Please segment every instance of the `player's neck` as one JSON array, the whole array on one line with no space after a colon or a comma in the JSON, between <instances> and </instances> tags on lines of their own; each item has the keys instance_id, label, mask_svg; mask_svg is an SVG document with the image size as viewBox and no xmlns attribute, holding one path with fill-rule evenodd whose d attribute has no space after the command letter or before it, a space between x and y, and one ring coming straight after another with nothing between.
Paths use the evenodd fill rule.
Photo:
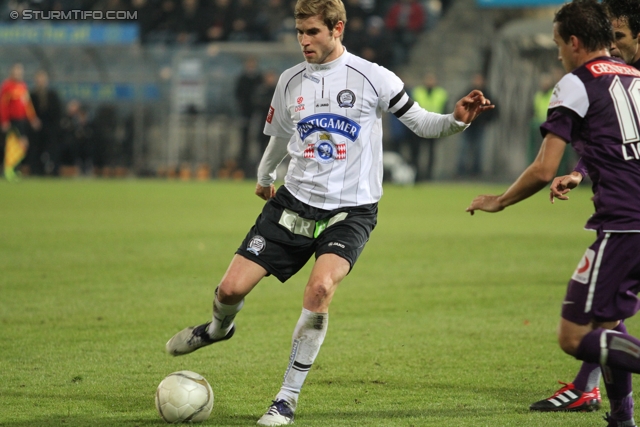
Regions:
<instances>
[{"instance_id":1,"label":"player's neck","mask_svg":"<svg viewBox=\"0 0 640 427\"><path fill-rule=\"evenodd\" d=\"M583 65L588 62L600 57L610 57L608 50L604 49L588 52L584 51L579 54L578 61L579 66Z\"/></svg>"},{"instance_id":2,"label":"player's neck","mask_svg":"<svg viewBox=\"0 0 640 427\"><path fill-rule=\"evenodd\" d=\"M321 65L326 65L336 60L342 56L346 50L339 39L338 39L335 47L331 54L329 55Z\"/></svg>"}]
</instances>

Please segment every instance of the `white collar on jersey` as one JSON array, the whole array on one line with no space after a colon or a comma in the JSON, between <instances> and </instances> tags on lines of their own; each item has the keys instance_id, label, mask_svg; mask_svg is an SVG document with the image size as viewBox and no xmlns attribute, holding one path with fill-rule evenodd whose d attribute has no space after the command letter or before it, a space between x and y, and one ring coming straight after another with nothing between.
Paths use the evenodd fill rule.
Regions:
<instances>
[{"instance_id":1,"label":"white collar on jersey","mask_svg":"<svg viewBox=\"0 0 640 427\"><path fill-rule=\"evenodd\" d=\"M346 47L343 46L344 49L342 54L337 58L331 62L320 64L315 64L307 63L307 69L311 72L325 72L330 71L335 69L341 65L346 62L346 58L350 55L347 51Z\"/></svg>"}]
</instances>

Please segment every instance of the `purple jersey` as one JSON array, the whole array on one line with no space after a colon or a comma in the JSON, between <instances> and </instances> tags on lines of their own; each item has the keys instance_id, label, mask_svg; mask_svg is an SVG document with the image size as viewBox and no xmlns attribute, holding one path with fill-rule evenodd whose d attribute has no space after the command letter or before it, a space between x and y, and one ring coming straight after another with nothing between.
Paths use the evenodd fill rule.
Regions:
<instances>
[{"instance_id":1,"label":"purple jersey","mask_svg":"<svg viewBox=\"0 0 640 427\"><path fill-rule=\"evenodd\" d=\"M564 76L557 84L550 101L548 119L540 128L544 136L550 131L571 144L580 156L593 185L595 212L587 222L586 229L599 229L606 232L640 232L640 71L632 66L627 65L609 57L601 57L590 61Z\"/></svg>"}]
</instances>

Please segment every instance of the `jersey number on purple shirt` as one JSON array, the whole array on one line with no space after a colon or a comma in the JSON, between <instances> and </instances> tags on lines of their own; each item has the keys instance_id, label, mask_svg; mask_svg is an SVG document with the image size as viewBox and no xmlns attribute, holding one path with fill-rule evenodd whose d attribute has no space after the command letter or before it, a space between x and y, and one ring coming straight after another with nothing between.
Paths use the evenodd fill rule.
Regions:
<instances>
[{"instance_id":1,"label":"jersey number on purple shirt","mask_svg":"<svg viewBox=\"0 0 640 427\"><path fill-rule=\"evenodd\" d=\"M636 117L640 118L640 78L634 79L627 91L617 75L610 86L609 91L613 99L624 144L632 143L640 141L640 133L638 127L638 121ZM635 117L633 113L631 104L633 104L633 110L635 110Z\"/></svg>"}]
</instances>

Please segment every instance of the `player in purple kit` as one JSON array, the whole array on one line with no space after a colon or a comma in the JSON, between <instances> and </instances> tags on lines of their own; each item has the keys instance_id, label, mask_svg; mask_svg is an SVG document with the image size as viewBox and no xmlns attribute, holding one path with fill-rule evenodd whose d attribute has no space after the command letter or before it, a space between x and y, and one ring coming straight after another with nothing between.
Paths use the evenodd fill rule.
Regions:
<instances>
[{"instance_id":1,"label":"player in purple kit","mask_svg":"<svg viewBox=\"0 0 640 427\"><path fill-rule=\"evenodd\" d=\"M570 383L566 383L550 397L531 404L530 409L536 411L590 411L599 409L601 401L599 387L601 377L599 364L584 362L574 380ZM603 0L603 4L606 8L614 30L614 42L610 50L612 56L620 58L628 64L640 70L640 0ZM587 172L583 161L579 161L574 170L571 174L555 178L550 189L550 199L553 204L555 198L562 200L569 200L566 194L580 183ZM622 332L626 332L624 324L620 323L616 329Z\"/></svg>"},{"instance_id":2,"label":"player in purple kit","mask_svg":"<svg viewBox=\"0 0 640 427\"><path fill-rule=\"evenodd\" d=\"M638 152L640 141L640 71L609 56L608 49L613 41L613 28L603 6L594 0L575 0L561 8L555 15L553 37L559 49L559 56L567 73L559 82L550 101L548 119L541 127L544 139L537 158L502 195L478 195L466 210L472 214L477 210L496 213L539 192L554 177L567 144L571 144L582 158L593 184L595 212L587 222L586 228L597 231L596 241L587 249L569 283L562 309L559 331L559 344L564 351L582 361L601 364L606 379L605 384L611 407L611 414L606 417L609 427L634 427L631 373L640 373L640 341L619 327L621 321L634 315L640 308L637 294L640 288L640 159Z\"/></svg>"}]
</instances>

